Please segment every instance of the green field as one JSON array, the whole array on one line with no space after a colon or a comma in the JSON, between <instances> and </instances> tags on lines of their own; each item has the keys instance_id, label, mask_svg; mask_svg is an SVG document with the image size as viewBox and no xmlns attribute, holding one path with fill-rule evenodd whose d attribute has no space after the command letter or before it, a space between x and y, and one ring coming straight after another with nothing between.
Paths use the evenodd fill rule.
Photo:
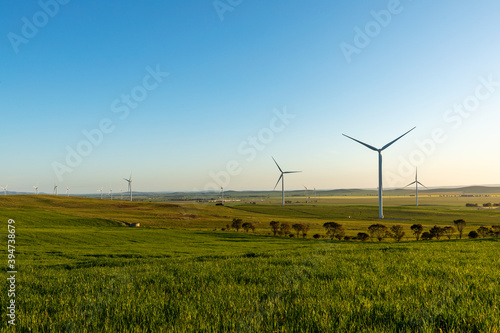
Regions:
<instances>
[{"instance_id":1,"label":"green field","mask_svg":"<svg viewBox=\"0 0 500 333\"><path fill-rule=\"evenodd\" d=\"M7 220L16 220L16 331L25 332L475 332L500 332L500 243L498 238L415 241L408 226L421 223L426 230L435 225L453 225L453 220L462 218L467 221L467 231L500 223L500 210L465 208L469 198L422 197L422 207L413 207L411 197L388 198L385 225L403 224L408 237L399 243L389 239L379 242L313 240L313 233L326 234L321 225L332 220L344 224L348 235L366 232L369 224L378 223L378 210L372 198L331 198L312 204L296 204L284 207L268 204L247 204L244 200L222 207L211 204L127 202L39 195L0 197L3 247L7 249ZM269 224L271 220L312 225L307 238L271 237ZM234 217L256 223L256 234L222 230ZM8 299L4 290L1 300L4 318ZM4 319L1 327L1 331L13 331ZM142 223L140 228L128 228L127 223ZM488 198L480 198L478 203L488 202ZM4 260L7 265L7 253L4 249Z\"/></svg>"}]
</instances>

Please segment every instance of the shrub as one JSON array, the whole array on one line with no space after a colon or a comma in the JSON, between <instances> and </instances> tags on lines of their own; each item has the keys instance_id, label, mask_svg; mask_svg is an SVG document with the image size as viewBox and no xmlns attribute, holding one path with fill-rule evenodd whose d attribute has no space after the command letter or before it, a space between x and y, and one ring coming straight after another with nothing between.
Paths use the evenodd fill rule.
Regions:
<instances>
[{"instance_id":1,"label":"shrub","mask_svg":"<svg viewBox=\"0 0 500 333\"><path fill-rule=\"evenodd\" d=\"M313 237L315 239L320 239L321 237L322 236L318 234L314 234Z\"/></svg>"},{"instance_id":2,"label":"shrub","mask_svg":"<svg viewBox=\"0 0 500 333\"><path fill-rule=\"evenodd\" d=\"M479 237L479 234L475 231L470 231L468 235L469 238L471 239L475 239Z\"/></svg>"},{"instance_id":3,"label":"shrub","mask_svg":"<svg viewBox=\"0 0 500 333\"><path fill-rule=\"evenodd\" d=\"M271 221L270 224L271 228L273 232L273 234L275 237L277 233L280 229L280 222L278 221Z\"/></svg>"},{"instance_id":4,"label":"shrub","mask_svg":"<svg viewBox=\"0 0 500 333\"><path fill-rule=\"evenodd\" d=\"M371 236L371 237L375 237L379 241L381 241L386 237L388 228L385 225L378 223L370 226L368 229Z\"/></svg>"},{"instance_id":5,"label":"shrub","mask_svg":"<svg viewBox=\"0 0 500 333\"><path fill-rule=\"evenodd\" d=\"M441 236L445 235L444 234L444 228L439 227L437 226L433 226L435 227L431 228L429 232L434 239L434 237L438 240L440 240Z\"/></svg>"},{"instance_id":6,"label":"shrub","mask_svg":"<svg viewBox=\"0 0 500 333\"><path fill-rule=\"evenodd\" d=\"M366 233L363 233L361 232L357 234L357 239L364 242L364 241L368 240L370 236Z\"/></svg>"},{"instance_id":7,"label":"shrub","mask_svg":"<svg viewBox=\"0 0 500 333\"><path fill-rule=\"evenodd\" d=\"M431 240L433 237L430 232L423 232L421 236L421 239L424 240Z\"/></svg>"},{"instance_id":8,"label":"shrub","mask_svg":"<svg viewBox=\"0 0 500 333\"><path fill-rule=\"evenodd\" d=\"M414 235L415 235L417 241L419 240L421 233L422 235L423 229L423 228L421 224L414 224L411 226L411 230L412 230Z\"/></svg>"},{"instance_id":9,"label":"shrub","mask_svg":"<svg viewBox=\"0 0 500 333\"><path fill-rule=\"evenodd\" d=\"M490 229L486 227L482 226L477 229L477 233L480 237L484 238L485 237L489 234Z\"/></svg>"},{"instance_id":10,"label":"shrub","mask_svg":"<svg viewBox=\"0 0 500 333\"><path fill-rule=\"evenodd\" d=\"M471 203L466 203L466 207L478 207L478 205L476 202L475 204Z\"/></svg>"},{"instance_id":11,"label":"shrub","mask_svg":"<svg viewBox=\"0 0 500 333\"><path fill-rule=\"evenodd\" d=\"M451 226L447 226L443 228L444 230L444 234L449 238L447 239L451 239L451 238L453 235L455 231L455 228Z\"/></svg>"},{"instance_id":12,"label":"shrub","mask_svg":"<svg viewBox=\"0 0 500 333\"><path fill-rule=\"evenodd\" d=\"M237 233L242 227L243 222L242 219L237 218L233 218L233 220L231 226L232 228L236 229Z\"/></svg>"},{"instance_id":13,"label":"shrub","mask_svg":"<svg viewBox=\"0 0 500 333\"><path fill-rule=\"evenodd\" d=\"M344 239L346 241L351 241L351 237L349 236L345 236Z\"/></svg>"},{"instance_id":14,"label":"shrub","mask_svg":"<svg viewBox=\"0 0 500 333\"><path fill-rule=\"evenodd\" d=\"M392 238L399 242L403 237L404 237L405 233L402 226L400 225L392 225L390 229L391 232L390 233Z\"/></svg>"},{"instance_id":15,"label":"shrub","mask_svg":"<svg viewBox=\"0 0 500 333\"><path fill-rule=\"evenodd\" d=\"M247 223L243 223L242 227L247 233L249 230L253 230L251 231L255 232L255 228L254 224L250 222L245 222Z\"/></svg>"},{"instance_id":16,"label":"shrub","mask_svg":"<svg viewBox=\"0 0 500 333\"><path fill-rule=\"evenodd\" d=\"M285 236L289 234L290 234L291 225L285 222L283 223L281 223L280 230L280 234Z\"/></svg>"},{"instance_id":17,"label":"shrub","mask_svg":"<svg viewBox=\"0 0 500 333\"><path fill-rule=\"evenodd\" d=\"M343 226L341 224L334 222L326 222L328 223L324 223L323 227L327 230L327 234L331 239L332 241L335 237L339 240L340 240L344 237L345 233Z\"/></svg>"}]
</instances>

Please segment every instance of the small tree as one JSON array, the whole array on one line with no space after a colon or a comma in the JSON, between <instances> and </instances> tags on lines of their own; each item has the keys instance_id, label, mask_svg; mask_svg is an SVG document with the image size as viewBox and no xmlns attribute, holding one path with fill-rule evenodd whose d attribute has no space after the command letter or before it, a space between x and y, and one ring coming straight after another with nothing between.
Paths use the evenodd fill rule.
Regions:
<instances>
[{"instance_id":1,"label":"small tree","mask_svg":"<svg viewBox=\"0 0 500 333\"><path fill-rule=\"evenodd\" d=\"M377 238L379 242L381 241L386 237L388 229L385 225L378 223L376 224L374 224L369 227L368 230L371 236Z\"/></svg>"},{"instance_id":2,"label":"small tree","mask_svg":"<svg viewBox=\"0 0 500 333\"><path fill-rule=\"evenodd\" d=\"M314 234L313 236L314 240L315 238L316 240L321 238L321 235L317 234Z\"/></svg>"},{"instance_id":3,"label":"small tree","mask_svg":"<svg viewBox=\"0 0 500 333\"><path fill-rule=\"evenodd\" d=\"M368 240L370 236L366 233L363 233L361 232L357 234L357 239L359 239L359 240L364 242L364 241Z\"/></svg>"},{"instance_id":4,"label":"small tree","mask_svg":"<svg viewBox=\"0 0 500 333\"><path fill-rule=\"evenodd\" d=\"M249 230L253 230L251 231L255 232L255 228L254 224L250 222L247 222L242 224L242 228L248 233Z\"/></svg>"},{"instance_id":5,"label":"small tree","mask_svg":"<svg viewBox=\"0 0 500 333\"><path fill-rule=\"evenodd\" d=\"M441 236L445 235L444 234L444 228L438 227L439 226L434 226L434 227L430 229L429 233L438 240L440 240Z\"/></svg>"},{"instance_id":6,"label":"small tree","mask_svg":"<svg viewBox=\"0 0 500 333\"><path fill-rule=\"evenodd\" d=\"M345 236L344 239L346 241L351 241L352 238L349 236Z\"/></svg>"},{"instance_id":7,"label":"small tree","mask_svg":"<svg viewBox=\"0 0 500 333\"><path fill-rule=\"evenodd\" d=\"M424 240L431 240L433 237L430 232L423 232L421 236L421 239Z\"/></svg>"},{"instance_id":8,"label":"small tree","mask_svg":"<svg viewBox=\"0 0 500 333\"><path fill-rule=\"evenodd\" d=\"M423 228L421 224L414 224L411 226L411 230L412 230L414 235L415 235L417 241L419 240L421 233L422 235L423 229Z\"/></svg>"},{"instance_id":9,"label":"small tree","mask_svg":"<svg viewBox=\"0 0 500 333\"><path fill-rule=\"evenodd\" d=\"M391 232L391 236L398 242L404 237L405 233L402 226L400 225L394 225L390 227Z\"/></svg>"},{"instance_id":10,"label":"small tree","mask_svg":"<svg viewBox=\"0 0 500 333\"><path fill-rule=\"evenodd\" d=\"M300 233L303 229L304 225L299 223L292 225L292 228L296 231L297 235L297 239L299 237Z\"/></svg>"},{"instance_id":11,"label":"small tree","mask_svg":"<svg viewBox=\"0 0 500 333\"><path fill-rule=\"evenodd\" d=\"M280 234L286 236L290 234L291 225L285 222L283 223L281 223L280 230Z\"/></svg>"},{"instance_id":12,"label":"small tree","mask_svg":"<svg viewBox=\"0 0 500 333\"><path fill-rule=\"evenodd\" d=\"M451 239L451 238L455 232L455 228L451 226L448 226L444 227L444 234L449 238L447 239Z\"/></svg>"},{"instance_id":13,"label":"small tree","mask_svg":"<svg viewBox=\"0 0 500 333\"><path fill-rule=\"evenodd\" d=\"M277 233L280 229L280 222L278 221L271 221L270 224L271 228L273 232L273 234L275 237Z\"/></svg>"},{"instance_id":14,"label":"small tree","mask_svg":"<svg viewBox=\"0 0 500 333\"><path fill-rule=\"evenodd\" d=\"M489 228L482 226L477 229L477 231L478 235L482 238L484 238L488 235L490 230L489 229Z\"/></svg>"},{"instance_id":15,"label":"small tree","mask_svg":"<svg viewBox=\"0 0 500 333\"><path fill-rule=\"evenodd\" d=\"M475 231L470 231L468 235L469 238L474 239L478 238L479 236L479 234Z\"/></svg>"},{"instance_id":16,"label":"small tree","mask_svg":"<svg viewBox=\"0 0 500 333\"><path fill-rule=\"evenodd\" d=\"M331 239L332 241L335 237L339 240L340 240L344 237L345 233L343 226L341 224L334 222L328 222L323 225L323 227L327 230L327 234Z\"/></svg>"},{"instance_id":17,"label":"small tree","mask_svg":"<svg viewBox=\"0 0 500 333\"><path fill-rule=\"evenodd\" d=\"M242 219L237 218L233 218L233 220L231 226L233 228L237 230L237 233L242 227L243 222Z\"/></svg>"},{"instance_id":18,"label":"small tree","mask_svg":"<svg viewBox=\"0 0 500 333\"><path fill-rule=\"evenodd\" d=\"M466 221L462 219L459 219L454 221L455 226L456 226L459 233L459 238L462 239L463 231L466 225Z\"/></svg>"},{"instance_id":19,"label":"small tree","mask_svg":"<svg viewBox=\"0 0 500 333\"><path fill-rule=\"evenodd\" d=\"M301 230L303 238L305 238L307 235L308 230L309 232L310 226L309 224L308 224L303 224L302 230Z\"/></svg>"}]
</instances>

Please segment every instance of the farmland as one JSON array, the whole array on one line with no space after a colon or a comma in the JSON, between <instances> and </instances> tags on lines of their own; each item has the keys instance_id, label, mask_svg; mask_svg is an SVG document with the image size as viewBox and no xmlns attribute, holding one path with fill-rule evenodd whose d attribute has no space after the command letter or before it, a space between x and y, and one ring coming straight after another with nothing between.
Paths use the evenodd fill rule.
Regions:
<instances>
[{"instance_id":1,"label":"farmland","mask_svg":"<svg viewBox=\"0 0 500 333\"><path fill-rule=\"evenodd\" d=\"M303 332L351 331L356 332L431 332L440 331L471 332L500 332L500 243L498 238L414 241L409 226L418 222L427 229L435 225L452 225L455 219L464 218L467 222L466 232L485 226L500 224L500 210L465 208L466 198L424 197L420 208L412 206L413 197L394 197L387 200L385 225L402 224L408 236L401 243L389 239L379 242L313 240L312 233L325 234L322 223L335 221L345 226L347 235L354 236L375 222L378 209L371 198L322 198L320 202L280 207L270 203L250 204L244 201L223 206L199 203L129 202L36 195L0 197L0 220L5 222L1 237L5 245L7 219L16 220L17 282L17 331L120 332L164 331L169 332ZM290 223L308 223L312 228L307 238L272 237L269 222L275 220ZM255 223L255 234L224 230L234 217ZM142 223L140 228L126 227L130 223ZM7 308L6 297L2 296L2 309ZM489 199L495 203L496 198L481 198L479 204ZM7 323L3 321L1 331L7 331Z\"/></svg>"}]
</instances>

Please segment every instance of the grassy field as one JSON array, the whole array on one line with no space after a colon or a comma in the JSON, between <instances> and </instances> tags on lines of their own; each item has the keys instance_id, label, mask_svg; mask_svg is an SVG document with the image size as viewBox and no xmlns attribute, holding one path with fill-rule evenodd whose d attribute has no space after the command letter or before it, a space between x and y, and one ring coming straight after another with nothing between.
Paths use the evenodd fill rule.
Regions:
<instances>
[{"instance_id":1,"label":"grassy field","mask_svg":"<svg viewBox=\"0 0 500 333\"><path fill-rule=\"evenodd\" d=\"M1 238L6 249L7 219L16 219L17 309L17 332L448 332L500 332L500 240L493 238L471 240L354 242L319 240L301 239L268 236L270 220L311 223L317 232L324 234L321 226L324 222L335 221L345 224L349 233L354 234L377 221L377 207L353 199L349 202L324 204L287 206L236 204L224 207L205 204L136 203L50 196L8 196L0 199ZM419 222L427 226L452 224L454 219L465 218L470 230L480 225L500 224L500 211L467 208L463 205L439 201L420 207L390 205L386 208L387 224L403 224L409 234L409 225ZM259 222L256 234L219 230L236 217L248 221ZM5 290L0 301L3 310L8 306ZM142 228L125 227L132 222L141 222ZM11 331L5 319L1 331Z\"/></svg>"}]
</instances>

